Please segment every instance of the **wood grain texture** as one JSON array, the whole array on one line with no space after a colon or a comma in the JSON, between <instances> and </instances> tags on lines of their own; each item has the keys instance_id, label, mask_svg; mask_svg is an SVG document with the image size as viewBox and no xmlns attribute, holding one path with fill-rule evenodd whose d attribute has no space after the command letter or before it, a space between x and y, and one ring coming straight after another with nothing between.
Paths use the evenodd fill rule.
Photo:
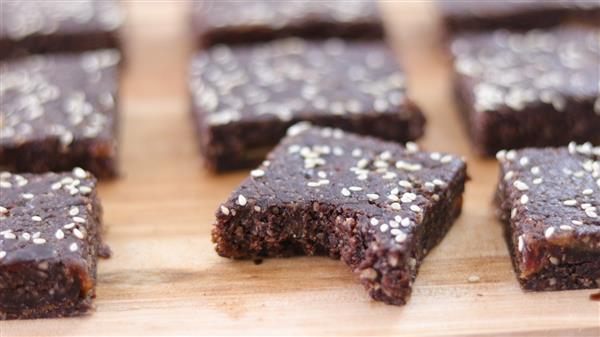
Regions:
<instances>
[{"instance_id":1,"label":"wood grain texture","mask_svg":"<svg viewBox=\"0 0 600 337\"><path fill-rule=\"evenodd\" d=\"M472 181L468 184L463 214L446 238L425 260L416 282L412 298L405 307L394 307L371 301L357 279L342 262L320 257L306 257L267 260L258 266L250 262L232 262L217 256L210 241L213 212L247 173L216 176L202 170L188 111L186 68L191 48L187 27L187 4L179 2L129 2L130 15L126 32L128 53L123 85L121 105L123 113L122 151L123 179L100 186L108 232L106 238L114 252L114 257L100 263L96 313L86 318L0 322L0 336L97 335L236 334L447 336L600 336L600 303L588 300L591 290L545 293L523 293L514 276L499 224L492 215L491 198L497 178L496 163L492 160L481 160L472 154L451 99L447 63L440 48L435 15L430 3L385 3L386 13L393 40L409 73L412 92L425 111L429 120L427 135L421 143L425 148L462 154L468 159ZM477 284L466 281L472 274L481 277Z\"/></svg>"}]
</instances>

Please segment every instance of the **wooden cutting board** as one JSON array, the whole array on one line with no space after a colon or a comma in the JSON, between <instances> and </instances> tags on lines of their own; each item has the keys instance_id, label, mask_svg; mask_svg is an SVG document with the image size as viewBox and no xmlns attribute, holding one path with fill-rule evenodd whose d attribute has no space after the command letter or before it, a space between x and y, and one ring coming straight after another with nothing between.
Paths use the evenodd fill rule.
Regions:
<instances>
[{"instance_id":1,"label":"wooden cutting board","mask_svg":"<svg viewBox=\"0 0 600 337\"><path fill-rule=\"evenodd\" d=\"M142 1L128 4L130 12L126 36L127 58L122 94L122 179L100 185L108 231L106 239L114 251L113 258L100 262L96 313L86 318L0 322L0 336L220 334L256 334L440 336L600 336L600 303L588 299L593 290L526 294L521 291L514 276L499 224L492 215L491 198L497 178L496 163L492 160L481 160L472 154L450 94L448 67L440 44L435 13L430 3L385 3L392 39L408 71L413 95L424 109L429 120L427 134L421 143L427 149L453 152L467 157L472 180L468 184L463 214L443 242L428 256L419 273L411 300L403 308L372 302L356 277L342 262L322 257L306 257L267 260L259 266L249 262L233 262L216 256L210 240L213 212L247 173L239 173L215 176L202 169L188 112L189 101L186 89L186 72L191 46L187 23L188 4L176 2L158 4ZM479 276L480 282L468 282L469 276Z\"/></svg>"}]
</instances>

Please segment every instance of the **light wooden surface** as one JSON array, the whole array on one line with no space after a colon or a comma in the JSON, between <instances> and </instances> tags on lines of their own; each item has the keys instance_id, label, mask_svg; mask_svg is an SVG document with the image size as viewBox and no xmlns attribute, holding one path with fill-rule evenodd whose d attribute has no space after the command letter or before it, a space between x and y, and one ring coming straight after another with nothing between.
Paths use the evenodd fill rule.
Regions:
<instances>
[{"instance_id":1,"label":"light wooden surface","mask_svg":"<svg viewBox=\"0 0 600 337\"><path fill-rule=\"evenodd\" d=\"M342 262L320 257L305 257L267 260L258 266L250 262L232 262L217 256L209 239L214 210L247 173L214 176L202 169L188 112L185 73L190 50L185 3L147 2L131 3L127 38L128 58L121 99L123 116L122 159L123 179L100 186L108 232L106 239L113 249L114 257L100 263L96 313L86 318L0 322L0 336L93 335L256 334L442 336L600 336L600 303L589 300L590 291L524 293L518 287L501 234L500 226L493 216L490 202L496 180L496 163L473 157L449 94L448 71L436 40L435 17L428 3L386 4L393 34L409 73L412 92L429 117L428 133L422 143L426 149L449 151L467 156L472 181L468 184L463 214L446 238L426 259L415 284L412 298L405 307L389 306L371 301L357 279ZM477 284L466 281L472 274L481 277Z\"/></svg>"}]
</instances>

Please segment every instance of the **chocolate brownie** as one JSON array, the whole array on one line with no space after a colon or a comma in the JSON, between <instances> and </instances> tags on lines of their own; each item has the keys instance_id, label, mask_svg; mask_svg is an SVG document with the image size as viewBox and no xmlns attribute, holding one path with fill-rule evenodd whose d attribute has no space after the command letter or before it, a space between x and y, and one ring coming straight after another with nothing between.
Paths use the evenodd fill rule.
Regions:
<instances>
[{"instance_id":1,"label":"chocolate brownie","mask_svg":"<svg viewBox=\"0 0 600 337\"><path fill-rule=\"evenodd\" d=\"M120 44L117 32L124 20L124 12L117 0L85 0L68 2L37 0L28 0L26 1L3 1L0 13L0 58L14 57L34 53L81 51L95 49L117 48Z\"/></svg>"},{"instance_id":2,"label":"chocolate brownie","mask_svg":"<svg viewBox=\"0 0 600 337\"><path fill-rule=\"evenodd\" d=\"M22 175L0 172L0 320L59 317L81 315L92 309L92 299L95 295L97 256L105 252L100 239L102 210L95 189L96 181L88 172L76 167L72 172L64 173L26 174Z\"/></svg>"},{"instance_id":3,"label":"chocolate brownie","mask_svg":"<svg viewBox=\"0 0 600 337\"><path fill-rule=\"evenodd\" d=\"M442 0L437 3L444 24L449 32L490 30L502 28L514 30L522 30L554 26L566 22L583 22L597 25L600 21L600 3L596 1L582 0L551 1L543 0L513 1L446 1Z\"/></svg>"},{"instance_id":4,"label":"chocolate brownie","mask_svg":"<svg viewBox=\"0 0 600 337\"><path fill-rule=\"evenodd\" d=\"M578 145L572 143L567 147L502 151L498 153L501 170L501 176L496 196L498 214L504 225L505 235L518 279L523 289L536 291L593 288L600 287L600 201L600 147L594 147L589 143Z\"/></svg>"},{"instance_id":5,"label":"chocolate brownie","mask_svg":"<svg viewBox=\"0 0 600 337\"><path fill-rule=\"evenodd\" d=\"M208 0L193 2L192 15L192 25L198 46L207 47L219 44L251 43L293 36L312 39L320 39L334 37L339 37L349 39L381 39L384 35L384 28L376 0L346 2L326 1L280 1L250 0L241 2L233 0Z\"/></svg>"},{"instance_id":6,"label":"chocolate brownie","mask_svg":"<svg viewBox=\"0 0 600 337\"><path fill-rule=\"evenodd\" d=\"M91 171L100 178L114 177L116 173L117 90L119 53L115 50L89 51L81 54L60 54L32 56L7 62L0 64L2 112L0 116L0 165L16 171L38 172L68 170L76 166L80 166Z\"/></svg>"},{"instance_id":7,"label":"chocolate brownie","mask_svg":"<svg viewBox=\"0 0 600 337\"><path fill-rule=\"evenodd\" d=\"M525 33L513 33L505 31L497 31L492 33L466 34L457 37L452 44L455 72L455 88L460 107L469 129L475 147L481 154L492 155L502 149L548 146L566 146L570 141L600 143L600 72L599 68L600 54L600 29L592 29L569 27L546 31L532 31Z\"/></svg>"},{"instance_id":8,"label":"chocolate brownie","mask_svg":"<svg viewBox=\"0 0 600 337\"><path fill-rule=\"evenodd\" d=\"M310 41L291 38L250 46L231 47L222 45L200 52L193 58L191 66L190 88L192 95L192 108L198 129L200 148L208 166L218 171L256 166L263 160L266 154L285 134L285 129L299 121L309 121L316 124L336 127L362 134L376 135L380 138L405 142L422 136L425 120L419 108L407 97L404 72L400 68L392 51L382 42L349 42L337 39L322 41Z\"/></svg>"},{"instance_id":9,"label":"chocolate brownie","mask_svg":"<svg viewBox=\"0 0 600 337\"><path fill-rule=\"evenodd\" d=\"M213 234L217 253L223 257L255 259L296 255L327 255L333 258L341 258L359 277L373 299L396 305L406 304L418 269L425 255L441 241L461 211L463 193L466 177L466 164L459 158L449 154L420 152L412 142L405 148L398 144L346 133L339 129L311 127L304 122L289 128L288 135L233 193L219 208Z\"/></svg>"}]
</instances>

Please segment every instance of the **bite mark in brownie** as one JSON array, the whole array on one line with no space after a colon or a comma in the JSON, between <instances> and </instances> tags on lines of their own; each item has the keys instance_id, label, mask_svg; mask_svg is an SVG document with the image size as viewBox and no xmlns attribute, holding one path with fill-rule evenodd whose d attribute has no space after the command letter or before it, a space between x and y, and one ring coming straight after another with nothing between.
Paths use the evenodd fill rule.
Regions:
<instances>
[{"instance_id":1,"label":"bite mark in brownie","mask_svg":"<svg viewBox=\"0 0 600 337\"><path fill-rule=\"evenodd\" d=\"M59 52L77 52L96 49L118 48L120 45L118 31L124 20L124 12L118 1L106 0L83 0L67 2L38 0L29 0L25 1L3 1L0 13L0 59L40 53Z\"/></svg>"},{"instance_id":2,"label":"bite mark in brownie","mask_svg":"<svg viewBox=\"0 0 600 337\"><path fill-rule=\"evenodd\" d=\"M97 256L107 252L101 241L102 209L95 189L96 181L88 172L76 167L71 173L19 174L0 172L0 320L60 317L81 315L90 311L95 293Z\"/></svg>"},{"instance_id":3,"label":"bite mark in brownie","mask_svg":"<svg viewBox=\"0 0 600 337\"><path fill-rule=\"evenodd\" d=\"M466 178L466 164L460 159L450 154L419 152L414 143L408 143L406 148L397 144L351 134L337 129L313 127L301 122L289 129L288 135L231 195L216 213L217 221L212 233L217 253L223 257L253 259L299 255L327 255L333 258L340 258L351 267L374 299L390 304L401 305L406 303L419 267L426 254L439 243L461 212L463 190Z\"/></svg>"},{"instance_id":4,"label":"bite mark in brownie","mask_svg":"<svg viewBox=\"0 0 600 337\"><path fill-rule=\"evenodd\" d=\"M224 0L209 0L205 1L195 1L192 6L192 27L199 47L208 47L220 44L246 44L293 36L309 39L322 39L334 37L349 39L381 39L384 35L384 26L375 0L345 2L329 1L279 1L249 0L244 2Z\"/></svg>"},{"instance_id":5,"label":"bite mark in brownie","mask_svg":"<svg viewBox=\"0 0 600 337\"><path fill-rule=\"evenodd\" d=\"M385 139L403 142L414 140L423 134L425 119L420 110L407 95L404 73L397 63L393 51L382 42L349 42L336 39L316 42L290 38L257 45L238 47L219 46L200 52L193 58L191 66L190 87L192 95L192 108L198 131L200 147L207 166L219 171L256 166L264 159L266 154L285 134L285 130L296 122L307 121L316 124L340 128L357 133L372 135Z\"/></svg>"},{"instance_id":6,"label":"bite mark in brownie","mask_svg":"<svg viewBox=\"0 0 600 337\"><path fill-rule=\"evenodd\" d=\"M600 182L600 147L594 147L588 143L581 145L571 143L568 147L503 151L498 153L501 170L501 176L496 195L496 203L499 217L503 223L506 238L516 274L523 289L538 291L595 288L600 287Z\"/></svg>"},{"instance_id":7,"label":"bite mark in brownie","mask_svg":"<svg viewBox=\"0 0 600 337\"><path fill-rule=\"evenodd\" d=\"M0 164L12 171L36 173L67 170L80 166L92 172L100 178L114 177L117 173L117 113L118 65L120 54L115 50L88 51L81 54L60 54L32 56L13 60L0 64L0 74L2 78L0 126Z\"/></svg>"},{"instance_id":8,"label":"bite mark in brownie","mask_svg":"<svg viewBox=\"0 0 600 337\"><path fill-rule=\"evenodd\" d=\"M444 24L447 30L452 33L470 31L478 31L500 29L523 30L553 26L568 22L580 22L597 25L600 20L600 4L594 1L582 0L552 1L540 0L518 1L449 1L439 0L438 7Z\"/></svg>"},{"instance_id":9,"label":"bite mark in brownie","mask_svg":"<svg viewBox=\"0 0 600 337\"><path fill-rule=\"evenodd\" d=\"M513 149L527 147L566 146L570 141L600 143L600 73L599 69L600 51L600 29L567 27L546 31L532 31L525 33L512 33L504 31L476 34L464 34L457 37L452 44L455 72L455 88L461 111L468 126L474 147L482 154L491 156L501 149Z\"/></svg>"}]
</instances>

